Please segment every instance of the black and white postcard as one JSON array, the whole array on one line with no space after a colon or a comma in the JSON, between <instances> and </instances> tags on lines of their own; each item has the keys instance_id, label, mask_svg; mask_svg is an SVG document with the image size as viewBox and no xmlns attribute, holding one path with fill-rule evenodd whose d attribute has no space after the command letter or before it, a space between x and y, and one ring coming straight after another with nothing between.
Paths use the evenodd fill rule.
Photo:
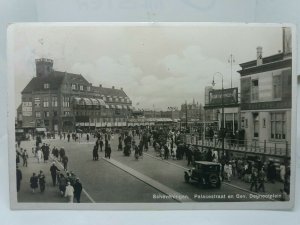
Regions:
<instances>
[{"instance_id":1,"label":"black and white postcard","mask_svg":"<svg viewBox=\"0 0 300 225\"><path fill-rule=\"evenodd\" d=\"M278 24L185 23L21 23L8 26L8 40L9 137L10 195L12 209L95 209L99 210L124 209L151 209L155 210L182 209L291 209L294 203L296 103L296 83L294 46L295 38L294 26Z\"/></svg>"}]
</instances>

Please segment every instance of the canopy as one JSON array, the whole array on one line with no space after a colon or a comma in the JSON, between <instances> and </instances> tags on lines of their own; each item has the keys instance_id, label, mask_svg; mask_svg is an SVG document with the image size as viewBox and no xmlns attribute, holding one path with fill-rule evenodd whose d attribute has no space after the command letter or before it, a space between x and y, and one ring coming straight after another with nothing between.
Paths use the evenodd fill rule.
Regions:
<instances>
[{"instance_id":1,"label":"canopy","mask_svg":"<svg viewBox=\"0 0 300 225\"><path fill-rule=\"evenodd\" d=\"M36 128L36 131L39 132L46 132L46 128Z\"/></svg>"},{"instance_id":2,"label":"canopy","mask_svg":"<svg viewBox=\"0 0 300 225\"><path fill-rule=\"evenodd\" d=\"M91 99L87 98L82 98L84 101L86 106L87 105L93 105L93 101L92 103Z\"/></svg>"}]
</instances>

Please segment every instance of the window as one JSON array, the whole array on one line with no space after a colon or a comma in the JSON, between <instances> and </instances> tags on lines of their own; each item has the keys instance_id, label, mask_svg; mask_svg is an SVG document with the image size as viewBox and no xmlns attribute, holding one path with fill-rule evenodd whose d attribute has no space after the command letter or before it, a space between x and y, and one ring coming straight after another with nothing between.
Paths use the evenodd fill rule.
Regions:
<instances>
[{"instance_id":1,"label":"window","mask_svg":"<svg viewBox=\"0 0 300 225\"><path fill-rule=\"evenodd\" d=\"M254 79L256 80L252 80L251 85L251 97L252 101L258 101L259 99L259 91L258 86L259 84L258 79Z\"/></svg>"},{"instance_id":2,"label":"window","mask_svg":"<svg viewBox=\"0 0 300 225\"><path fill-rule=\"evenodd\" d=\"M243 117L241 117L241 128L244 128L245 126L245 118Z\"/></svg>"},{"instance_id":3,"label":"window","mask_svg":"<svg viewBox=\"0 0 300 225\"><path fill-rule=\"evenodd\" d=\"M50 86L49 83L44 83L44 89L49 89Z\"/></svg>"},{"instance_id":4,"label":"window","mask_svg":"<svg viewBox=\"0 0 300 225\"><path fill-rule=\"evenodd\" d=\"M72 84L71 88L72 86L72 90L76 90L76 84Z\"/></svg>"},{"instance_id":5,"label":"window","mask_svg":"<svg viewBox=\"0 0 300 225\"><path fill-rule=\"evenodd\" d=\"M52 99L52 107L57 107L58 105L57 97L55 96L53 96Z\"/></svg>"},{"instance_id":6,"label":"window","mask_svg":"<svg viewBox=\"0 0 300 225\"><path fill-rule=\"evenodd\" d=\"M49 115L49 111L44 111L44 116L45 118L49 117L50 113Z\"/></svg>"},{"instance_id":7,"label":"window","mask_svg":"<svg viewBox=\"0 0 300 225\"><path fill-rule=\"evenodd\" d=\"M89 85L87 88L87 91L90 91L91 89Z\"/></svg>"},{"instance_id":8,"label":"window","mask_svg":"<svg viewBox=\"0 0 300 225\"><path fill-rule=\"evenodd\" d=\"M66 108L70 107L70 98L68 97L63 97L63 107L67 107Z\"/></svg>"},{"instance_id":9,"label":"window","mask_svg":"<svg viewBox=\"0 0 300 225\"><path fill-rule=\"evenodd\" d=\"M259 114L257 113L253 113L253 126L254 136L255 138L259 137Z\"/></svg>"},{"instance_id":10,"label":"window","mask_svg":"<svg viewBox=\"0 0 300 225\"><path fill-rule=\"evenodd\" d=\"M71 115L70 114L70 112L68 111L64 111L64 115L67 116Z\"/></svg>"},{"instance_id":11,"label":"window","mask_svg":"<svg viewBox=\"0 0 300 225\"><path fill-rule=\"evenodd\" d=\"M83 91L84 89L83 85L80 85L80 91Z\"/></svg>"},{"instance_id":12,"label":"window","mask_svg":"<svg viewBox=\"0 0 300 225\"><path fill-rule=\"evenodd\" d=\"M54 117L58 115L57 111L53 111L53 115Z\"/></svg>"},{"instance_id":13,"label":"window","mask_svg":"<svg viewBox=\"0 0 300 225\"><path fill-rule=\"evenodd\" d=\"M245 119L245 128L248 128L248 119Z\"/></svg>"},{"instance_id":14,"label":"window","mask_svg":"<svg viewBox=\"0 0 300 225\"><path fill-rule=\"evenodd\" d=\"M281 112L279 113L271 113L271 137L272 139L276 139L280 140L282 139L286 139L286 124L285 113Z\"/></svg>"},{"instance_id":15,"label":"window","mask_svg":"<svg viewBox=\"0 0 300 225\"><path fill-rule=\"evenodd\" d=\"M263 128L266 128L266 119L264 117L263 122Z\"/></svg>"},{"instance_id":16,"label":"window","mask_svg":"<svg viewBox=\"0 0 300 225\"><path fill-rule=\"evenodd\" d=\"M38 118L42 117L41 116L41 113L38 111L35 112L35 117Z\"/></svg>"},{"instance_id":17,"label":"window","mask_svg":"<svg viewBox=\"0 0 300 225\"><path fill-rule=\"evenodd\" d=\"M43 107L49 107L49 98L47 97L45 97L43 101Z\"/></svg>"},{"instance_id":18,"label":"window","mask_svg":"<svg viewBox=\"0 0 300 225\"><path fill-rule=\"evenodd\" d=\"M34 98L34 106L36 107L40 107L40 98Z\"/></svg>"},{"instance_id":19,"label":"window","mask_svg":"<svg viewBox=\"0 0 300 225\"><path fill-rule=\"evenodd\" d=\"M273 98L276 99L280 99L282 94L282 88L281 75L275 75L277 76L273 76Z\"/></svg>"}]
</instances>

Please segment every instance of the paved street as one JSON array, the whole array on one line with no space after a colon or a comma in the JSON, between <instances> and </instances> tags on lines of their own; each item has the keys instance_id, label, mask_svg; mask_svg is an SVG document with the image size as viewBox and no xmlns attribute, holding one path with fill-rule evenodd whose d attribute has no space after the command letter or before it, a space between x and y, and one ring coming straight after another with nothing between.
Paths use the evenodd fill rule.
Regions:
<instances>
[{"instance_id":1,"label":"paved street","mask_svg":"<svg viewBox=\"0 0 300 225\"><path fill-rule=\"evenodd\" d=\"M72 141L68 143L66 140L44 140L45 143L50 143L50 150L55 146L59 148L64 147L69 160L68 169L76 174L80 179L83 185L82 202L150 202L175 202L206 201L234 201L257 200L254 198L248 199L250 194L255 194L248 191L250 185L234 178L230 183L223 182L221 189L205 189L201 187L195 182L185 183L183 177L186 167L186 160L163 160L155 156L154 150L151 147L143 157L138 160L134 159L133 154L129 157L123 156L123 152L117 150L117 139L116 137L111 141L112 149L112 153L111 160L103 158L105 152L99 152L99 161L92 161L92 150L94 143L94 138L88 143L82 139L81 143ZM66 199L59 196L59 192L57 187L52 187L51 178L49 170L51 162L38 164L36 159L32 155L30 150L34 144L33 141L21 142L21 146L29 151L30 156L28 169L20 166L23 174L22 186L18 196L19 202L66 202ZM37 172L42 169L47 176L46 192L42 194L38 193L32 194L29 187L29 179L33 172ZM270 184L266 183L266 193L278 193L282 183ZM266 200L266 198L260 198L260 200Z\"/></svg>"}]
</instances>

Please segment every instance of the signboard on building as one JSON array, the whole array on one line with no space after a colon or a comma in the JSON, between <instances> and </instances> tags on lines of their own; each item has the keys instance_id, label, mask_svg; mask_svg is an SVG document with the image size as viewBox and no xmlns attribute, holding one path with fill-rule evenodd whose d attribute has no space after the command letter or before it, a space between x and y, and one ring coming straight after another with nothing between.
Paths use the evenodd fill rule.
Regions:
<instances>
[{"instance_id":1,"label":"signboard on building","mask_svg":"<svg viewBox=\"0 0 300 225\"><path fill-rule=\"evenodd\" d=\"M238 102L238 88L231 88L227 89L223 89L223 104L226 105L230 105L237 104ZM209 104L207 105L221 106L222 104L222 89L217 89L219 90L213 90L209 91Z\"/></svg>"},{"instance_id":2,"label":"signboard on building","mask_svg":"<svg viewBox=\"0 0 300 225\"><path fill-rule=\"evenodd\" d=\"M32 102L23 102L22 105L22 116L32 116Z\"/></svg>"}]
</instances>

